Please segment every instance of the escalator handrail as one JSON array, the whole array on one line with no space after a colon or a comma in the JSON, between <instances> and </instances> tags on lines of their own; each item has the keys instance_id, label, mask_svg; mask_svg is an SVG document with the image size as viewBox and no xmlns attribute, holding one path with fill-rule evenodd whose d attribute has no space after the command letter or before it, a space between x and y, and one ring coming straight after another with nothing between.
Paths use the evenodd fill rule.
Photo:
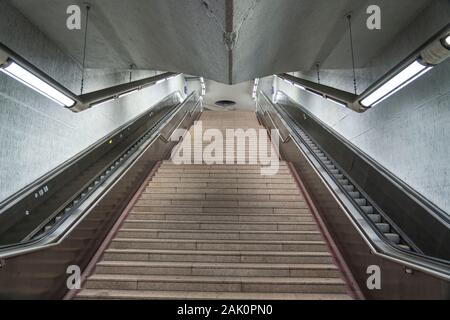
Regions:
<instances>
[{"instance_id":1,"label":"escalator handrail","mask_svg":"<svg viewBox=\"0 0 450 320\"><path fill-rule=\"evenodd\" d=\"M124 173L119 170L111 175L105 182L86 199L80 205L80 206L73 215L61 223L57 228L53 228L47 232L44 236L24 242L7 246L0 250L0 267L3 260L38 251L58 245L71 234L74 229L81 223L88 214L90 209L105 195L110 186L114 184ZM171 111L160 121L157 129L147 141L148 142L139 148L143 150L147 148L155 141L161 137L160 132L165 126L169 122L177 115L192 98L197 97L195 90L181 103L174 105L174 110ZM142 153L137 152L124 162L122 166L127 171L131 166ZM198 100L191 109L186 112L188 114L198 106Z\"/></svg>"},{"instance_id":2,"label":"escalator handrail","mask_svg":"<svg viewBox=\"0 0 450 320\"><path fill-rule=\"evenodd\" d=\"M264 92L260 91L260 96L262 96L274 110L276 110L280 120L286 128L291 136L291 139L302 152L304 152L306 157L321 179L327 186L329 190L347 215L349 219L363 239L369 247L373 254L413 269L418 270L444 280L450 281L450 261L446 261L419 253L411 252L407 252L398 249L374 231L372 226L364 219L358 219L361 215L351 202L346 205L335 193L336 188L334 188L330 185L330 181L334 183L334 180L329 177L329 181L315 167L303 149L295 131L291 128L295 127L295 122L291 119L286 119L280 115L281 113Z\"/></svg>"},{"instance_id":3,"label":"escalator handrail","mask_svg":"<svg viewBox=\"0 0 450 320\"><path fill-rule=\"evenodd\" d=\"M46 184L50 180L62 172L88 154L94 149L110 140L114 136L137 121L142 117L145 116L148 111L144 111L144 112L109 133L87 148L83 150L40 177L36 179L25 187L16 192L0 202L0 213L6 210L15 204L19 202L24 198L32 193L41 186ZM181 97L179 89L177 90L155 103L154 106L171 96L176 96L177 94ZM178 105L182 102L180 101Z\"/></svg>"},{"instance_id":4,"label":"escalator handrail","mask_svg":"<svg viewBox=\"0 0 450 320\"><path fill-rule=\"evenodd\" d=\"M161 133L159 136L164 142L170 142L173 135L180 127L187 117L187 116L191 116L198 107L200 104L200 100L198 100L195 105L191 110L185 112L184 116L181 119L176 126L172 129L170 133L165 136L164 137Z\"/></svg>"}]
</instances>

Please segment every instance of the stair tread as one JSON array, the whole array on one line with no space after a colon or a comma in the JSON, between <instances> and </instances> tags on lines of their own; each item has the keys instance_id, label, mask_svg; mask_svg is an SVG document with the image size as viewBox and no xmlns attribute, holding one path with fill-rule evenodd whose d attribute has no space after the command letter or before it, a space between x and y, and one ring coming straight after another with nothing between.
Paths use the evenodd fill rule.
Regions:
<instances>
[{"instance_id":1,"label":"stair tread","mask_svg":"<svg viewBox=\"0 0 450 320\"><path fill-rule=\"evenodd\" d=\"M235 230L219 229L221 230L216 229L208 230L209 229L192 230L188 229L184 230L176 229L143 229L127 228L123 228L119 231L134 232L170 232L187 233L185 232L194 233L239 233L244 234L248 233L265 234L281 234L279 233L286 234L322 234L318 231L287 231L281 230L283 231L252 230Z\"/></svg>"},{"instance_id":2,"label":"stair tread","mask_svg":"<svg viewBox=\"0 0 450 320\"><path fill-rule=\"evenodd\" d=\"M351 300L350 296L345 294L325 294L289 293L264 293L242 292L211 292L189 291L156 291L134 290L115 290L93 289L85 289L78 294L78 298L87 298L126 299L192 299L207 300L211 299L228 300Z\"/></svg>"},{"instance_id":3,"label":"stair tread","mask_svg":"<svg viewBox=\"0 0 450 320\"><path fill-rule=\"evenodd\" d=\"M241 221L237 222L227 221L219 221L221 220L213 221L202 221L180 220L151 220L127 219L126 222L135 223L158 223L181 224L206 224L237 225L235 224L244 225L248 224L251 225L260 225L258 224L267 225L316 225L316 223L311 221L285 222L257 222L259 221L251 222L245 222Z\"/></svg>"},{"instance_id":4,"label":"stair tread","mask_svg":"<svg viewBox=\"0 0 450 320\"><path fill-rule=\"evenodd\" d=\"M152 211L135 211L131 210L130 215L134 215L138 214L145 215L162 215L160 214L169 215L206 215L204 216L213 215L222 216L225 214L222 212L174 212L166 211L168 212ZM293 217L313 217L313 215L309 213L282 213L278 214L270 213L248 213L232 212L230 213L226 213L226 216L241 216L245 217L249 216L274 217L282 217L286 216Z\"/></svg>"},{"instance_id":5,"label":"stair tread","mask_svg":"<svg viewBox=\"0 0 450 320\"><path fill-rule=\"evenodd\" d=\"M153 239L131 238L120 237L116 237L112 242L162 242L185 243L189 242L200 243L237 244L321 244L325 245L326 243L323 241L311 241L301 240L297 241L291 240L262 240L258 241L246 240L217 240L195 239L167 239L161 238Z\"/></svg>"},{"instance_id":6,"label":"stair tread","mask_svg":"<svg viewBox=\"0 0 450 320\"><path fill-rule=\"evenodd\" d=\"M287 284L293 284L297 283L306 284L344 284L343 280L339 278L324 278L326 277L319 278L297 277L254 277L216 276L196 276L188 275L190 276L176 275L147 275L125 274L93 274L88 280L92 280L97 281L101 280L114 281L150 281L154 282L163 281L167 282L168 281L175 282L179 281L190 282L205 282L234 283L264 283Z\"/></svg>"},{"instance_id":7,"label":"stair tread","mask_svg":"<svg viewBox=\"0 0 450 320\"><path fill-rule=\"evenodd\" d=\"M229 250L190 250L148 249L116 249L109 248L104 251L107 253L128 253L161 254L181 254L186 255L190 254L201 255L241 255L264 256L309 256L330 257L331 255L327 252L310 252L306 251L300 252L293 252L285 251L287 252L273 251L258 251L236 250L235 251Z\"/></svg>"},{"instance_id":8,"label":"stair tread","mask_svg":"<svg viewBox=\"0 0 450 320\"><path fill-rule=\"evenodd\" d=\"M246 268L261 269L307 269L330 270L339 270L334 264L329 264L325 263L321 264L289 264L257 263L216 263L194 262L159 262L137 261L114 261L116 260L107 261L103 260L96 265L101 266L113 266L136 267L140 267L144 266L149 267L171 267L214 268L221 268L219 269L227 268L242 269Z\"/></svg>"}]
</instances>

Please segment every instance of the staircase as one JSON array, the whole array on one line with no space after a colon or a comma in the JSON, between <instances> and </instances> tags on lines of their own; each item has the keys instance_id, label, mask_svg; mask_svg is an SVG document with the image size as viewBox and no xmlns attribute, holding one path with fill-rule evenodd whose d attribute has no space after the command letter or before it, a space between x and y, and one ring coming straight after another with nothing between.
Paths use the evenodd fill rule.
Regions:
<instances>
[{"instance_id":1,"label":"staircase","mask_svg":"<svg viewBox=\"0 0 450 320\"><path fill-rule=\"evenodd\" d=\"M286 163L280 161L280 169L275 176L261 176L259 164L225 164L221 165L191 164L177 165L168 160L163 162L124 222L76 298L81 299L324 299L349 299L346 287L308 207L302 196ZM204 112L201 118L204 128L219 128L223 133L226 128L260 128L254 113L240 112ZM257 158L256 154L246 153L246 159Z\"/></svg>"}]
</instances>

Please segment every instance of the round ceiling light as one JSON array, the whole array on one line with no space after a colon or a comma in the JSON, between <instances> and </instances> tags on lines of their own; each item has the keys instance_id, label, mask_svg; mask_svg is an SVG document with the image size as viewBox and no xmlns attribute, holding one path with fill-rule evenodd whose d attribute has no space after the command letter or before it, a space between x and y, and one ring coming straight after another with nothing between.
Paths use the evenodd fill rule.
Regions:
<instances>
[{"instance_id":1,"label":"round ceiling light","mask_svg":"<svg viewBox=\"0 0 450 320\"><path fill-rule=\"evenodd\" d=\"M226 108L236 105L236 102L231 100L220 100L215 102L215 105L223 108Z\"/></svg>"}]
</instances>

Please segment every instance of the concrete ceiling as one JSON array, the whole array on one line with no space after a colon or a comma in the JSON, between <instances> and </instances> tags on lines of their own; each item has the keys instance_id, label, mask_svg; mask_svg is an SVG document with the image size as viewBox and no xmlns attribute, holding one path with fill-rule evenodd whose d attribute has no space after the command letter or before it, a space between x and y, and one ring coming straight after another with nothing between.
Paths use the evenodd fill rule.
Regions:
<instances>
[{"instance_id":1,"label":"concrete ceiling","mask_svg":"<svg viewBox=\"0 0 450 320\"><path fill-rule=\"evenodd\" d=\"M345 14L352 11L357 67L362 67L386 46L391 44L393 38L415 18L432 0L332 0L188 0L90 0L92 7L88 34L87 67L94 68L125 69L134 63L139 69L164 70L196 75L224 83L237 83L277 73L293 71L308 71L319 61L323 67L334 69L348 68L351 62L349 53L348 32ZM45 34L78 61L82 61L83 31L71 31L66 28L66 10L69 5L83 3L78 0L8 0ZM369 31L366 27L366 7L371 4L378 4L382 9L382 31Z\"/></svg>"}]
</instances>

